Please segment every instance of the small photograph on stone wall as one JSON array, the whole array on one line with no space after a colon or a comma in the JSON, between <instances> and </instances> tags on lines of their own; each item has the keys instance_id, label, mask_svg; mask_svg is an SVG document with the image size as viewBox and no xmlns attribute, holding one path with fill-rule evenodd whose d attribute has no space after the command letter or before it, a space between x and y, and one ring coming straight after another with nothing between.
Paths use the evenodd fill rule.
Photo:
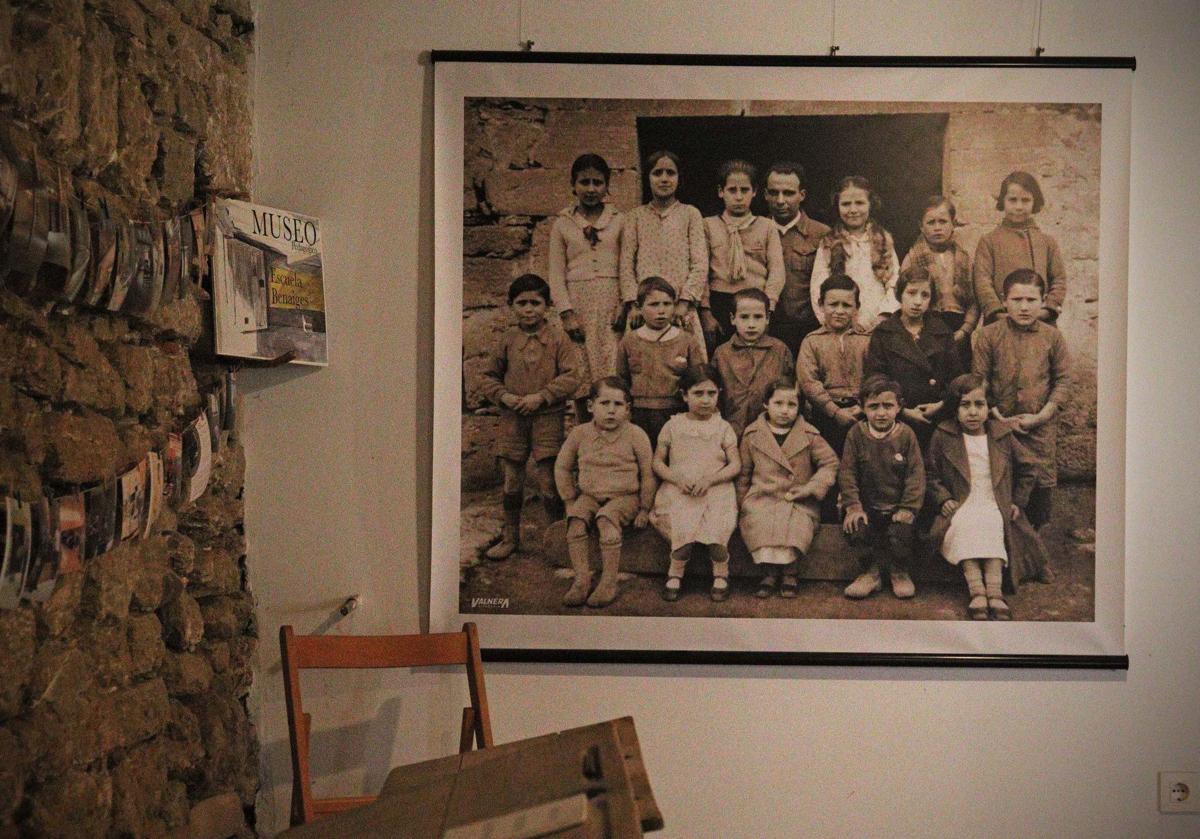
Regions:
<instances>
[{"instance_id":1,"label":"small photograph on stone wall","mask_svg":"<svg viewBox=\"0 0 1200 839\"><path fill-rule=\"evenodd\" d=\"M9 609L16 607L19 601L24 577L29 564L32 534L31 509L29 504L14 498L4 498L5 516L3 531L5 535L3 562L0 566L0 608Z\"/></svg>"},{"instance_id":2,"label":"small photograph on stone wall","mask_svg":"<svg viewBox=\"0 0 1200 839\"><path fill-rule=\"evenodd\" d=\"M220 444L220 435L222 428L221 408L222 398L218 390L207 393L205 409L206 419L208 424L211 450L214 454L218 453Z\"/></svg>"},{"instance_id":3,"label":"small photograph on stone wall","mask_svg":"<svg viewBox=\"0 0 1200 839\"><path fill-rule=\"evenodd\" d=\"M98 485L83 492L86 521L86 532L84 544L85 559L91 559L104 553L113 548L119 539L117 528L119 520L121 500L120 489L117 481L113 480Z\"/></svg>"},{"instance_id":4,"label":"small photograph on stone wall","mask_svg":"<svg viewBox=\"0 0 1200 839\"><path fill-rule=\"evenodd\" d=\"M56 518L56 507L49 498L41 498L32 509L32 534L29 563L22 586L21 599L44 603L52 594L59 571L60 557Z\"/></svg>"},{"instance_id":5,"label":"small photograph on stone wall","mask_svg":"<svg viewBox=\"0 0 1200 839\"><path fill-rule=\"evenodd\" d=\"M187 426L183 435L183 461L188 501L196 501L202 496L209 482L212 462L212 451L211 436L207 417L205 413L200 413L197 419Z\"/></svg>"},{"instance_id":6,"label":"small photograph on stone wall","mask_svg":"<svg viewBox=\"0 0 1200 839\"><path fill-rule=\"evenodd\" d=\"M152 451L148 456L147 488L143 534L143 538L150 538L154 530L154 526L161 511L164 495L164 472L162 456Z\"/></svg>"},{"instance_id":7,"label":"small photograph on stone wall","mask_svg":"<svg viewBox=\"0 0 1200 839\"><path fill-rule=\"evenodd\" d=\"M120 538L122 542L139 536L144 527L144 506L147 499L147 462L144 460L120 477L121 512L120 519L121 525Z\"/></svg>"},{"instance_id":8,"label":"small photograph on stone wall","mask_svg":"<svg viewBox=\"0 0 1200 839\"><path fill-rule=\"evenodd\" d=\"M57 528L59 555L59 574L66 574L81 570L83 566L83 551L85 535L84 497L82 492L56 497L51 502L55 508L55 520Z\"/></svg>"},{"instance_id":9,"label":"small photograph on stone wall","mask_svg":"<svg viewBox=\"0 0 1200 839\"><path fill-rule=\"evenodd\" d=\"M1092 625L1102 599L1096 556L1101 307L1124 328L1124 266L1102 256L1102 150L1127 135L1128 111L1061 91L1044 99L938 101L462 96L461 253L461 336L462 350L457 613L459 617L566 618L579 630L606 617L655 619L654 627L720 617L769 648L771 628L794 620L789 637L818 622L903 622L920 638L939 636L932 623L1047 625ZM601 622L605 639L636 626ZM1122 257L1127 223L1122 217L1113 240ZM1107 398L1123 405L1123 375Z\"/></svg>"},{"instance_id":10,"label":"small photograph on stone wall","mask_svg":"<svg viewBox=\"0 0 1200 839\"><path fill-rule=\"evenodd\" d=\"M173 506L178 505L185 497L186 477L184 469L184 456L183 435L172 431L168 436L167 445L163 453L164 485L164 493L166 501Z\"/></svg>"}]
</instances>

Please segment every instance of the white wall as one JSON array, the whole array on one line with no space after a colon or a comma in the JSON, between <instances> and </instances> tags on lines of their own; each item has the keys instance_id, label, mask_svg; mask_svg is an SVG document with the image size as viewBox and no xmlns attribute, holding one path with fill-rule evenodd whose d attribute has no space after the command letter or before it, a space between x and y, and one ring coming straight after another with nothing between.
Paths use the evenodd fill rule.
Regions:
<instances>
[{"instance_id":1,"label":"white wall","mask_svg":"<svg viewBox=\"0 0 1200 839\"><path fill-rule=\"evenodd\" d=\"M1200 313L1194 288L1200 257L1200 134L1200 7L1193 3L1045 0L1041 40L1050 55L1134 55L1128 420L1127 545L1127 644L1132 666L1125 674L951 670L489 665L488 680L496 739L503 741L632 713L669 837L865 836L1178 837L1200 835L1200 816L1160 816L1156 809L1156 771L1200 768L1200 533L1193 484L1200 469L1193 408L1200 400L1192 359L1200 356ZM255 200L320 216L326 242L332 365L327 370L244 372L250 571L263 628L255 695L264 761L259 825L267 834L285 825L290 779L275 635L281 622L311 631L348 593L363 592L365 605L340 626L352 632L418 631L427 612L431 344L431 83L420 53L429 49L513 49L522 34L542 50L821 53L830 43L827 2L504 2L261 2L258 25ZM377 788L389 764L452 752L459 681L438 673L416 678L416 692L396 692L413 681L362 677L334 689L312 684L327 791ZM840 1L836 15L841 54L1028 54L1035 41L1036 0L931 0L882 3Z\"/></svg>"}]
</instances>

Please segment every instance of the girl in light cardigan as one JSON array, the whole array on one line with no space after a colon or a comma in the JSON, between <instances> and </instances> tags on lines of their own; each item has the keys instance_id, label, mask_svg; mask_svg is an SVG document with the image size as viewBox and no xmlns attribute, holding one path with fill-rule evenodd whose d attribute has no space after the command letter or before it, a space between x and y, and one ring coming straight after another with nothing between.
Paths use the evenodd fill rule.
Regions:
<instances>
[{"instance_id":1,"label":"girl in light cardigan","mask_svg":"<svg viewBox=\"0 0 1200 839\"><path fill-rule=\"evenodd\" d=\"M696 207L680 202L676 196L680 178L680 159L672 150L655 151L646 158L644 166L651 193L651 200L626 214L622 228L620 259L621 288L635 287L648 277L659 276L667 280L678 293L673 322L704 343L697 311L704 297L708 273L708 247L701 215Z\"/></svg>"},{"instance_id":2,"label":"girl in light cardigan","mask_svg":"<svg viewBox=\"0 0 1200 839\"><path fill-rule=\"evenodd\" d=\"M560 314L563 328L574 341L583 345L586 368L574 400L579 421L587 421L586 400L589 382L614 374L617 343L625 325L625 315L635 296L635 289L622 287L619 278L619 252L623 218L621 213L604 201L608 194L610 167L600 155L584 154L576 158L571 169L571 184L577 203L562 210L552 226L549 247L549 282L553 304Z\"/></svg>"}]
</instances>

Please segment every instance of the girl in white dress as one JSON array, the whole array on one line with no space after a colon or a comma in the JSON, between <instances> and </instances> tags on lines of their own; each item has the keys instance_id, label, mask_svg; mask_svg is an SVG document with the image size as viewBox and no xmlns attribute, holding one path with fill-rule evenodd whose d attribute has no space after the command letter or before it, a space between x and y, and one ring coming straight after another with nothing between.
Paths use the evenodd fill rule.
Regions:
<instances>
[{"instance_id":1,"label":"girl in white dress","mask_svg":"<svg viewBox=\"0 0 1200 839\"><path fill-rule=\"evenodd\" d=\"M703 364L688 368L680 378L680 391L688 411L673 416L660 431L653 463L654 472L661 480L650 522L671 542L670 566L662 596L667 601L676 601L680 594L684 570L696 544L706 546L712 564L713 580L710 596L716 602L727 600L729 563L728 542L737 524L737 503L733 480L739 474L741 466L736 435L731 425L719 415L720 376L711 365Z\"/></svg>"},{"instance_id":2,"label":"girl in white dress","mask_svg":"<svg viewBox=\"0 0 1200 839\"><path fill-rule=\"evenodd\" d=\"M974 373L957 377L948 388L947 401L955 406L955 419L942 422L935 431L926 460L930 497L940 512L929 533L945 559L961 568L971 597L967 611L974 620L1010 620L1010 610L1002 591L1034 575L1045 560L1045 549L1024 518L1020 506L1035 482L1031 459L1009 425L988 418L989 408L985 379Z\"/></svg>"}]
</instances>

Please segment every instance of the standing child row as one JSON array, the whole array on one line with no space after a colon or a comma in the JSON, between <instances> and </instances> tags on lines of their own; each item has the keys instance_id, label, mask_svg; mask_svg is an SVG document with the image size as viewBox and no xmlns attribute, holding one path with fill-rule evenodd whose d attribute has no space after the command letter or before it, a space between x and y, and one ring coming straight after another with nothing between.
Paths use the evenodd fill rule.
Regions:
<instances>
[{"instance_id":1,"label":"standing child row","mask_svg":"<svg viewBox=\"0 0 1200 839\"><path fill-rule=\"evenodd\" d=\"M800 207L804 197L804 168L794 163L775 164L768 173L767 188L773 220L752 215L749 205L757 193L755 167L744 161L727 161L719 171L718 194L725 208L720 215L703 220L696 208L678 201L679 157L666 150L653 153L644 162L652 200L624 215L605 203L611 172L606 160L592 153L579 156L570 169L574 203L561 211L551 230L549 276L552 294L569 335L586 347L588 380L611 374L616 344L635 299L637 284L651 276L661 277L673 286L677 302L672 321L697 337L704 336L706 354L730 336L734 293L744 288L759 288L768 296L770 310L782 305L776 328L793 352L805 334L817 325L808 300L808 285L818 244L828 228L806 217Z\"/></svg>"},{"instance_id":2,"label":"standing child row","mask_svg":"<svg viewBox=\"0 0 1200 839\"><path fill-rule=\"evenodd\" d=\"M1002 181L996 207L1005 213L1001 224L982 239L973 260L954 238L956 211L950 199L936 195L928 201L920 221L921 236L900 264L891 235L877 220L882 200L863 176L843 177L831 195L836 222L832 230L806 216L800 207L805 197L804 168L796 163L776 163L768 171L765 187L772 219L754 216L749 208L758 191L756 167L743 160L730 160L720 167L717 191L724 208L720 215L702 219L697 209L677 200L681 164L677 154L664 150L652 153L643 164L652 199L624 216L606 203L611 171L603 157L589 153L576 158L570 172L575 203L561 211L551 231L549 275L552 292L568 334L586 347L587 380L611 374L616 343L634 304L637 284L652 275L666 279L676 291L675 323L705 341L706 356L732 335L733 294L747 287L764 291L775 321L771 331L795 353L804 337L822 322L818 301L820 284L831 275L844 274L852 278L860 290L859 324L868 332L899 308L894 290L902 271L911 268L931 277L937 290L935 309L951 329L964 367L967 362L967 340L982 315L991 320L1003 309L1000 296L1003 277L1020 266L1036 270L1049 281L1043 320L1053 321L1061 310L1066 284L1062 258L1055 240L1040 231L1032 219L1045 203L1037 180L1026 172L1012 172Z\"/></svg>"}]
</instances>

